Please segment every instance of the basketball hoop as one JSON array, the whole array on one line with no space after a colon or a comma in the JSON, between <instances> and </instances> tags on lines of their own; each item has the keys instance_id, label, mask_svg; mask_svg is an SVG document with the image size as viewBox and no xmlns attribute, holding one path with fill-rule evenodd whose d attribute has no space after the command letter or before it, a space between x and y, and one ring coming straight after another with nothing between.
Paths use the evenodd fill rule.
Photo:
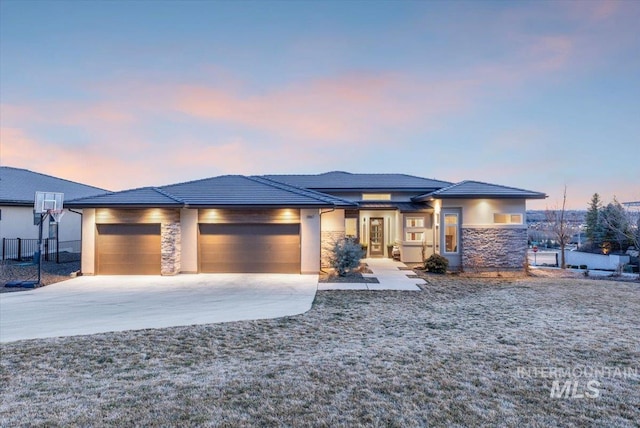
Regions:
<instances>
[{"instance_id":1,"label":"basketball hoop","mask_svg":"<svg viewBox=\"0 0 640 428\"><path fill-rule=\"evenodd\" d=\"M54 219L55 223L59 223L62 217L64 216L65 212L64 210L60 209L58 210L50 210L49 209L48 214Z\"/></svg>"}]
</instances>

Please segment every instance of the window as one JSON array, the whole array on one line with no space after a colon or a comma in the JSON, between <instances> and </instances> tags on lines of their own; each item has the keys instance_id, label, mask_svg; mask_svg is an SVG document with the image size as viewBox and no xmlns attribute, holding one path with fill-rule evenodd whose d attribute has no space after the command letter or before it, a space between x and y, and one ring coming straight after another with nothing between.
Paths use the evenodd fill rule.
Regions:
<instances>
[{"instance_id":1,"label":"window","mask_svg":"<svg viewBox=\"0 0 640 428\"><path fill-rule=\"evenodd\" d=\"M445 240L445 247L444 251L447 253L458 253L458 214L444 214Z\"/></svg>"},{"instance_id":2,"label":"window","mask_svg":"<svg viewBox=\"0 0 640 428\"><path fill-rule=\"evenodd\" d=\"M407 217L406 220L406 226L407 228L414 227L420 227L420 228L424 227L425 222L423 217Z\"/></svg>"},{"instance_id":3,"label":"window","mask_svg":"<svg viewBox=\"0 0 640 428\"><path fill-rule=\"evenodd\" d=\"M370 201L374 201L391 200L391 194L371 193L367 193L369 194L362 194L362 200L365 201L369 200Z\"/></svg>"},{"instance_id":4,"label":"window","mask_svg":"<svg viewBox=\"0 0 640 428\"><path fill-rule=\"evenodd\" d=\"M494 223L499 224L523 224L523 219L522 214L494 213Z\"/></svg>"},{"instance_id":5,"label":"window","mask_svg":"<svg viewBox=\"0 0 640 428\"><path fill-rule=\"evenodd\" d=\"M405 236L406 241L413 241L422 242L423 240L424 233L422 232L406 232L406 238Z\"/></svg>"},{"instance_id":6,"label":"window","mask_svg":"<svg viewBox=\"0 0 640 428\"><path fill-rule=\"evenodd\" d=\"M358 229L357 227L358 219L356 218L346 218L345 221L345 235L348 237L357 237L357 233Z\"/></svg>"}]
</instances>

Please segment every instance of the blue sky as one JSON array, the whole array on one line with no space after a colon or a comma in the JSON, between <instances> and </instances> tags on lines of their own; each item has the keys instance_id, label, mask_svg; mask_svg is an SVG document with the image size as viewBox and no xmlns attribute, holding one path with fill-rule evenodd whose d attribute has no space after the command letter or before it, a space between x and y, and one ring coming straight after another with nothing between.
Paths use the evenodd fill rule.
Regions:
<instances>
[{"instance_id":1,"label":"blue sky","mask_svg":"<svg viewBox=\"0 0 640 428\"><path fill-rule=\"evenodd\" d=\"M399 172L451 181L471 179L547 192L547 201L530 201L529 208L542 209L559 205L565 183L570 207L584 208L595 191L606 200L640 201L640 1L614 1L424 1L186 2L118 1L84 2L1 0L0 5L0 162L115 190L148 185L158 185L223 174L316 173L339 169L355 172Z\"/></svg>"}]
</instances>

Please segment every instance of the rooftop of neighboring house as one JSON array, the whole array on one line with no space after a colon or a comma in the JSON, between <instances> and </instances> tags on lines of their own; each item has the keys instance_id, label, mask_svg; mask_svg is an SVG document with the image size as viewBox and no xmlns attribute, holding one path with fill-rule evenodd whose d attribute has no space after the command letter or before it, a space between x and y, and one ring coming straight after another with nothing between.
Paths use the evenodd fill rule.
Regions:
<instances>
[{"instance_id":1,"label":"rooftop of neighboring house","mask_svg":"<svg viewBox=\"0 0 640 428\"><path fill-rule=\"evenodd\" d=\"M11 206L33 206L36 191L52 192L63 193L65 200L73 199L101 194L104 194L107 190L40 173L34 172L26 169L16 168L3 165L0 169L0 205Z\"/></svg>"}]
</instances>

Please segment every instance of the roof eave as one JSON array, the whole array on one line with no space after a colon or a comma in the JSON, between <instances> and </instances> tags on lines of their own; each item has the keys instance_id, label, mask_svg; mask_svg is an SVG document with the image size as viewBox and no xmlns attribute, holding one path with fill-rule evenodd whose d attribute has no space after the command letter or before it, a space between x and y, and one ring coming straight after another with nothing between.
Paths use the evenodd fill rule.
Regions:
<instances>
[{"instance_id":1,"label":"roof eave","mask_svg":"<svg viewBox=\"0 0 640 428\"><path fill-rule=\"evenodd\" d=\"M547 198L547 195L503 195L481 194L461 194L459 195L433 195L429 196L429 199L543 199ZM415 199L415 201L419 201L419 199Z\"/></svg>"},{"instance_id":2,"label":"roof eave","mask_svg":"<svg viewBox=\"0 0 640 428\"><path fill-rule=\"evenodd\" d=\"M158 204L159 203L152 204L148 204L134 203L130 204L122 203L76 203L70 202L72 203L65 203L65 208L138 208L142 209L153 208L180 208L185 206L185 204L174 203Z\"/></svg>"}]
</instances>

